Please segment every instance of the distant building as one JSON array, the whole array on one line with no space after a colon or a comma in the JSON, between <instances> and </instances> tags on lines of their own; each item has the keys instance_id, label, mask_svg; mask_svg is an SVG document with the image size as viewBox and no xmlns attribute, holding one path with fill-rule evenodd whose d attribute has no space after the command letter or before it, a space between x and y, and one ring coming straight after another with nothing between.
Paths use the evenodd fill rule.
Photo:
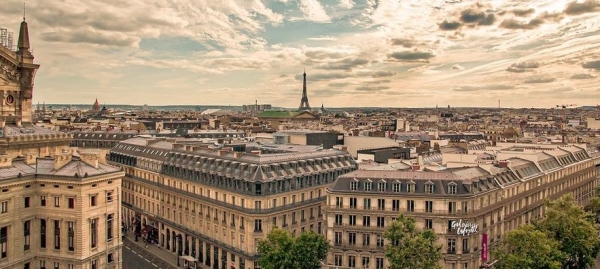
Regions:
<instances>
[{"instance_id":1,"label":"distant building","mask_svg":"<svg viewBox=\"0 0 600 269\"><path fill-rule=\"evenodd\" d=\"M92 107L92 111L94 112L98 112L102 109L101 108L97 98L96 99Z\"/></svg>"},{"instance_id":2,"label":"distant building","mask_svg":"<svg viewBox=\"0 0 600 269\"><path fill-rule=\"evenodd\" d=\"M270 104L261 104L255 103L257 104L247 105L243 105L243 111L248 112L259 111L263 111L272 109L272 105Z\"/></svg>"},{"instance_id":3,"label":"distant building","mask_svg":"<svg viewBox=\"0 0 600 269\"><path fill-rule=\"evenodd\" d=\"M284 144L307 145L321 146L325 149L331 149L334 145L343 144L343 134L335 132L320 131L300 130L286 130L284 131L279 131L273 135L273 142L276 144Z\"/></svg>"}]
</instances>

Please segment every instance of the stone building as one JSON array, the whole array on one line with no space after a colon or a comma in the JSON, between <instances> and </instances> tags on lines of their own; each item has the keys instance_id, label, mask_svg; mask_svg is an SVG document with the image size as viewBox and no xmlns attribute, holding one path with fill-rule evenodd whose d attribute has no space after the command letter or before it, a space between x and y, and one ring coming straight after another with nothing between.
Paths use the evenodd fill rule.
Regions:
<instances>
[{"instance_id":1,"label":"stone building","mask_svg":"<svg viewBox=\"0 0 600 269\"><path fill-rule=\"evenodd\" d=\"M481 257L483 234L487 234L489 249L496 245L504 233L544 215L544 200L555 199L570 192L581 205L586 205L595 195L595 188L599 185L600 155L591 154L584 148L574 145L546 145L542 146L516 144L511 146L505 145L495 153L496 161L480 159L468 164L463 162L452 168L453 164L447 163L447 169L439 172L407 171L375 171L359 170L340 176L327 191L327 204L324 208L327 228L326 235L332 246L326 268L354 268L383 269L390 265L384 255L384 247L388 242L383 238L383 234L391 222L400 214L416 218L419 228L434 230L439 236L438 244L443 246L443 267L450 269L476 269L482 264Z\"/></svg>"},{"instance_id":2,"label":"stone building","mask_svg":"<svg viewBox=\"0 0 600 269\"><path fill-rule=\"evenodd\" d=\"M121 268L120 205L121 179L124 174L117 168L101 163L103 157L93 152L80 152L75 154L69 147L70 135L32 125L31 105L34 75L39 66L33 63L33 56L29 49L28 26L25 20L21 24L17 51L12 51L0 46L0 97L4 99L0 105L0 268L57 268L80 269Z\"/></svg>"},{"instance_id":3,"label":"stone building","mask_svg":"<svg viewBox=\"0 0 600 269\"><path fill-rule=\"evenodd\" d=\"M230 148L211 149L209 145L202 145L199 139L151 139L138 137L123 141L110 151L109 158L110 162L123 167L126 174L123 183L123 196L124 214L127 224L137 226L137 229L155 235L161 247L181 255L193 257L209 268L234 268L239 269L258 268L257 243L266 236L273 227L281 227L297 235L306 230L322 233L325 228L322 215L322 207L325 201L325 190L339 175L355 170L356 165L352 157L345 152L336 150L324 150L314 146L266 145L247 145L245 152L234 151Z\"/></svg>"}]
</instances>

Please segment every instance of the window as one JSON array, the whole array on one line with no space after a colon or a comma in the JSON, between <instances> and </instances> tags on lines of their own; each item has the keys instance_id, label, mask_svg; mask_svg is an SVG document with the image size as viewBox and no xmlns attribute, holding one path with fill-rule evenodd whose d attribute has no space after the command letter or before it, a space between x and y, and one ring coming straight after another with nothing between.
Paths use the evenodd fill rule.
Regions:
<instances>
[{"instance_id":1,"label":"window","mask_svg":"<svg viewBox=\"0 0 600 269\"><path fill-rule=\"evenodd\" d=\"M456 213L456 202L448 202L448 213Z\"/></svg>"},{"instance_id":2,"label":"window","mask_svg":"<svg viewBox=\"0 0 600 269\"><path fill-rule=\"evenodd\" d=\"M54 206L56 207L60 207L60 198L59 196L55 196L54 199Z\"/></svg>"},{"instance_id":3,"label":"window","mask_svg":"<svg viewBox=\"0 0 600 269\"><path fill-rule=\"evenodd\" d=\"M0 228L0 258L5 258L7 257L8 243L8 229L7 227L4 227Z\"/></svg>"},{"instance_id":4,"label":"window","mask_svg":"<svg viewBox=\"0 0 600 269\"><path fill-rule=\"evenodd\" d=\"M97 260L92 260L91 263L91 269L98 269L97 264Z\"/></svg>"},{"instance_id":5,"label":"window","mask_svg":"<svg viewBox=\"0 0 600 269\"><path fill-rule=\"evenodd\" d=\"M363 237L362 240L362 245L365 246L370 246L370 234L367 233L363 233L362 236Z\"/></svg>"},{"instance_id":6,"label":"window","mask_svg":"<svg viewBox=\"0 0 600 269\"><path fill-rule=\"evenodd\" d=\"M108 191L106 194L106 202L109 203L113 201L113 193L112 191Z\"/></svg>"},{"instance_id":7,"label":"window","mask_svg":"<svg viewBox=\"0 0 600 269\"><path fill-rule=\"evenodd\" d=\"M342 225L342 215L340 214L336 214L335 217L335 225Z\"/></svg>"},{"instance_id":8,"label":"window","mask_svg":"<svg viewBox=\"0 0 600 269\"><path fill-rule=\"evenodd\" d=\"M31 222L28 220L23 223L24 239L24 250L29 250L30 248L30 238Z\"/></svg>"},{"instance_id":9,"label":"window","mask_svg":"<svg viewBox=\"0 0 600 269\"><path fill-rule=\"evenodd\" d=\"M372 187L372 182L368 181L366 181L364 186L364 190L367 191L371 191Z\"/></svg>"},{"instance_id":10,"label":"window","mask_svg":"<svg viewBox=\"0 0 600 269\"><path fill-rule=\"evenodd\" d=\"M366 256L363 256L362 259L362 264L363 268L369 268L369 266L370 258Z\"/></svg>"},{"instance_id":11,"label":"window","mask_svg":"<svg viewBox=\"0 0 600 269\"><path fill-rule=\"evenodd\" d=\"M392 210L395 211L399 211L400 209L400 200L395 199L393 200L392 201Z\"/></svg>"},{"instance_id":12,"label":"window","mask_svg":"<svg viewBox=\"0 0 600 269\"><path fill-rule=\"evenodd\" d=\"M356 267L356 257L352 255L349 255L348 258L348 267L352 268Z\"/></svg>"},{"instance_id":13,"label":"window","mask_svg":"<svg viewBox=\"0 0 600 269\"><path fill-rule=\"evenodd\" d=\"M262 232L262 220L258 219L256 219L254 223L254 231L257 232Z\"/></svg>"},{"instance_id":14,"label":"window","mask_svg":"<svg viewBox=\"0 0 600 269\"><path fill-rule=\"evenodd\" d=\"M384 238L382 234L378 234L377 233L376 238L377 247L383 247L384 245Z\"/></svg>"},{"instance_id":15,"label":"window","mask_svg":"<svg viewBox=\"0 0 600 269\"><path fill-rule=\"evenodd\" d=\"M392 191L396 193L400 192L401 188L401 184L398 182L394 183L392 185Z\"/></svg>"},{"instance_id":16,"label":"window","mask_svg":"<svg viewBox=\"0 0 600 269\"><path fill-rule=\"evenodd\" d=\"M432 219L425 219L425 229L433 229L433 226Z\"/></svg>"},{"instance_id":17,"label":"window","mask_svg":"<svg viewBox=\"0 0 600 269\"><path fill-rule=\"evenodd\" d=\"M336 197L336 208L343 208L343 197Z\"/></svg>"},{"instance_id":18,"label":"window","mask_svg":"<svg viewBox=\"0 0 600 269\"><path fill-rule=\"evenodd\" d=\"M75 198L71 198L73 197L69 198L68 199L68 208L70 209L74 209L75 207Z\"/></svg>"},{"instance_id":19,"label":"window","mask_svg":"<svg viewBox=\"0 0 600 269\"><path fill-rule=\"evenodd\" d=\"M109 263L109 264L113 262L114 260L113 253L109 253L107 256L107 263Z\"/></svg>"},{"instance_id":20,"label":"window","mask_svg":"<svg viewBox=\"0 0 600 269\"><path fill-rule=\"evenodd\" d=\"M7 213L8 209L8 201L2 201L1 204L1 209L0 213Z\"/></svg>"},{"instance_id":21,"label":"window","mask_svg":"<svg viewBox=\"0 0 600 269\"><path fill-rule=\"evenodd\" d=\"M407 211L410 212L414 212L414 200L407 200Z\"/></svg>"},{"instance_id":22,"label":"window","mask_svg":"<svg viewBox=\"0 0 600 269\"><path fill-rule=\"evenodd\" d=\"M411 183L413 182L407 184L407 192L410 193L414 193L415 191L415 183Z\"/></svg>"},{"instance_id":23,"label":"window","mask_svg":"<svg viewBox=\"0 0 600 269\"><path fill-rule=\"evenodd\" d=\"M29 208L30 206L30 197L24 197L24 208Z\"/></svg>"},{"instance_id":24,"label":"window","mask_svg":"<svg viewBox=\"0 0 600 269\"><path fill-rule=\"evenodd\" d=\"M425 192L430 194L434 192L434 187L433 183L426 183L425 188Z\"/></svg>"},{"instance_id":25,"label":"window","mask_svg":"<svg viewBox=\"0 0 600 269\"><path fill-rule=\"evenodd\" d=\"M381 192L385 192L386 190L386 182L384 181L380 182L378 184L378 191Z\"/></svg>"},{"instance_id":26,"label":"window","mask_svg":"<svg viewBox=\"0 0 600 269\"><path fill-rule=\"evenodd\" d=\"M113 238L113 219L114 214L111 214L107 215L107 226L106 230L107 236L107 240L112 240Z\"/></svg>"},{"instance_id":27,"label":"window","mask_svg":"<svg viewBox=\"0 0 600 269\"><path fill-rule=\"evenodd\" d=\"M363 203L363 205L364 209L371 209L371 199L369 198L364 198Z\"/></svg>"},{"instance_id":28,"label":"window","mask_svg":"<svg viewBox=\"0 0 600 269\"><path fill-rule=\"evenodd\" d=\"M356 226L356 217L358 216L354 215L349 215L349 225L352 226Z\"/></svg>"},{"instance_id":29,"label":"window","mask_svg":"<svg viewBox=\"0 0 600 269\"><path fill-rule=\"evenodd\" d=\"M433 201L425 201L425 212L427 212L431 213L433 210Z\"/></svg>"},{"instance_id":30,"label":"window","mask_svg":"<svg viewBox=\"0 0 600 269\"><path fill-rule=\"evenodd\" d=\"M91 197L90 195L90 206L92 206L92 207L97 205L97 197L96 195L92 195Z\"/></svg>"},{"instance_id":31,"label":"window","mask_svg":"<svg viewBox=\"0 0 600 269\"><path fill-rule=\"evenodd\" d=\"M469 239L467 238L463 238L462 243L462 252L464 253L468 253L470 252L469 243Z\"/></svg>"},{"instance_id":32,"label":"window","mask_svg":"<svg viewBox=\"0 0 600 269\"><path fill-rule=\"evenodd\" d=\"M59 262L54 262L54 269L59 269L60 267L60 266Z\"/></svg>"},{"instance_id":33,"label":"window","mask_svg":"<svg viewBox=\"0 0 600 269\"><path fill-rule=\"evenodd\" d=\"M457 185L453 182L448 185L448 194L456 194L457 192Z\"/></svg>"},{"instance_id":34,"label":"window","mask_svg":"<svg viewBox=\"0 0 600 269\"><path fill-rule=\"evenodd\" d=\"M370 216L363 216L363 227L370 227L370 223L371 221Z\"/></svg>"},{"instance_id":35,"label":"window","mask_svg":"<svg viewBox=\"0 0 600 269\"><path fill-rule=\"evenodd\" d=\"M40 196L40 205L42 206L46 206L46 196Z\"/></svg>"},{"instance_id":36,"label":"window","mask_svg":"<svg viewBox=\"0 0 600 269\"><path fill-rule=\"evenodd\" d=\"M67 221L68 231L68 250L70 251L74 251L74 222L70 221L68 223Z\"/></svg>"},{"instance_id":37,"label":"window","mask_svg":"<svg viewBox=\"0 0 600 269\"><path fill-rule=\"evenodd\" d=\"M59 220L55 220L54 223L54 249L59 250L60 248L60 222Z\"/></svg>"},{"instance_id":38,"label":"window","mask_svg":"<svg viewBox=\"0 0 600 269\"><path fill-rule=\"evenodd\" d=\"M41 219L40 222L40 248L46 248L46 221L45 219Z\"/></svg>"},{"instance_id":39,"label":"window","mask_svg":"<svg viewBox=\"0 0 600 269\"><path fill-rule=\"evenodd\" d=\"M338 254L335 254L334 257L334 266L342 266L342 255Z\"/></svg>"},{"instance_id":40,"label":"window","mask_svg":"<svg viewBox=\"0 0 600 269\"><path fill-rule=\"evenodd\" d=\"M46 269L46 265L45 261L40 261L40 269Z\"/></svg>"},{"instance_id":41,"label":"window","mask_svg":"<svg viewBox=\"0 0 600 269\"><path fill-rule=\"evenodd\" d=\"M335 232L334 237L334 241L335 245L340 245L342 242L342 232Z\"/></svg>"},{"instance_id":42,"label":"window","mask_svg":"<svg viewBox=\"0 0 600 269\"><path fill-rule=\"evenodd\" d=\"M350 197L350 208L352 209L356 209L357 207L357 199L356 197L352 197L351 199Z\"/></svg>"},{"instance_id":43,"label":"window","mask_svg":"<svg viewBox=\"0 0 600 269\"><path fill-rule=\"evenodd\" d=\"M377 227L382 228L385 226L385 217L381 216L378 216L377 219Z\"/></svg>"},{"instance_id":44,"label":"window","mask_svg":"<svg viewBox=\"0 0 600 269\"><path fill-rule=\"evenodd\" d=\"M376 258L376 269L384 269L384 259L382 258Z\"/></svg>"},{"instance_id":45,"label":"window","mask_svg":"<svg viewBox=\"0 0 600 269\"><path fill-rule=\"evenodd\" d=\"M385 210L385 199L378 199L378 210Z\"/></svg>"},{"instance_id":46,"label":"window","mask_svg":"<svg viewBox=\"0 0 600 269\"><path fill-rule=\"evenodd\" d=\"M91 247L93 248L97 247L98 238L98 234L97 225L98 219L96 218L97 219L92 219L90 223L91 239ZM94 264L93 262L92 264Z\"/></svg>"},{"instance_id":47,"label":"window","mask_svg":"<svg viewBox=\"0 0 600 269\"><path fill-rule=\"evenodd\" d=\"M352 191L356 191L358 188L358 182L355 180L351 182L350 186L350 190Z\"/></svg>"},{"instance_id":48,"label":"window","mask_svg":"<svg viewBox=\"0 0 600 269\"><path fill-rule=\"evenodd\" d=\"M356 245L356 233L354 232L348 232L348 241L349 245Z\"/></svg>"},{"instance_id":49,"label":"window","mask_svg":"<svg viewBox=\"0 0 600 269\"><path fill-rule=\"evenodd\" d=\"M447 241L447 253L450 254L455 254L456 252L456 239L452 238L449 238Z\"/></svg>"}]
</instances>

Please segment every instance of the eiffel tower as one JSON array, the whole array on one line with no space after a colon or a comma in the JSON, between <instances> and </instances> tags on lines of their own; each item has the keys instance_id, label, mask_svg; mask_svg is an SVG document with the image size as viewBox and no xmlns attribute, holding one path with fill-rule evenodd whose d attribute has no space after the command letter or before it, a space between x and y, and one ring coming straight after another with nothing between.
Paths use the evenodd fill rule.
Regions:
<instances>
[{"instance_id":1,"label":"eiffel tower","mask_svg":"<svg viewBox=\"0 0 600 269\"><path fill-rule=\"evenodd\" d=\"M299 107L299 110L306 110L310 111L311 108L310 107L307 95L306 80L306 74L304 71L303 76L303 92L301 100L301 103Z\"/></svg>"}]
</instances>

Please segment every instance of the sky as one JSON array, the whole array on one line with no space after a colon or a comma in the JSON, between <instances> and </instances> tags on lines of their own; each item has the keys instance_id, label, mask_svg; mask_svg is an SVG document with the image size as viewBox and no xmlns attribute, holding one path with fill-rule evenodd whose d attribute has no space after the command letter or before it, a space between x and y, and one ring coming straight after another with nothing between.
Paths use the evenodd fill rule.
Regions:
<instances>
[{"instance_id":1,"label":"sky","mask_svg":"<svg viewBox=\"0 0 600 269\"><path fill-rule=\"evenodd\" d=\"M35 79L34 102L92 104L96 98L101 104L164 105L238 105L259 103L292 108L299 106L302 93L302 72L307 72L308 97L311 107L418 107L453 106L552 107L565 104L600 105L600 0L569 1L551 0L474 1L462 0L129 0L26 0L26 15L35 62L41 65ZM23 0L3 0L0 6L0 26L17 33L23 14Z\"/></svg>"}]
</instances>

